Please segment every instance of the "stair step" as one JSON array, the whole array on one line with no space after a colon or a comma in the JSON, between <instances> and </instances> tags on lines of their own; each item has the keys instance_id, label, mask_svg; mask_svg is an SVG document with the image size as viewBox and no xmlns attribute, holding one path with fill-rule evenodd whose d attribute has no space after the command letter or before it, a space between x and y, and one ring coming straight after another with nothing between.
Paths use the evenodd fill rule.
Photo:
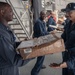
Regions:
<instances>
[{"instance_id":1,"label":"stair step","mask_svg":"<svg viewBox=\"0 0 75 75\"><path fill-rule=\"evenodd\" d=\"M19 25L10 25L11 29L16 28L23 28Z\"/></svg>"},{"instance_id":2,"label":"stair step","mask_svg":"<svg viewBox=\"0 0 75 75\"><path fill-rule=\"evenodd\" d=\"M20 36L17 38L26 38L21 36Z\"/></svg>"},{"instance_id":3,"label":"stair step","mask_svg":"<svg viewBox=\"0 0 75 75\"><path fill-rule=\"evenodd\" d=\"M22 36L18 36L17 34L18 39L20 37L26 37L26 35Z\"/></svg>"},{"instance_id":4,"label":"stair step","mask_svg":"<svg viewBox=\"0 0 75 75\"><path fill-rule=\"evenodd\" d=\"M20 25L20 23L9 23L9 25Z\"/></svg>"},{"instance_id":5,"label":"stair step","mask_svg":"<svg viewBox=\"0 0 75 75\"><path fill-rule=\"evenodd\" d=\"M22 36L26 37L26 36L25 32L24 34L17 34L17 36Z\"/></svg>"},{"instance_id":6,"label":"stair step","mask_svg":"<svg viewBox=\"0 0 75 75\"><path fill-rule=\"evenodd\" d=\"M23 41L27 38L19 38L20 41Z\"/></svg>"},{"instance_id":7,"label":"stair step","mask_svg":"<svg viewBox=\"0 0 75 75\"><path fill-rule=\"evenodd\" d=\"M14 30L14 32L19 32L24 33L24 30Z\"/></svg>"},{"instance_id":8,"label":"stair step","mask_svg":"<svg viewBox=\"0 0 75 75\"><path fill-rule=\"evenodd\" d=\"M18 19L15 17L13 17L13 19Z\"/></svg>"},{"instance_id":9,"label":"stair step","mask_svg":"<svg viewBox=\"0 0 75 75\"><path fill-rule=\"evenodd\" d=\"M29 38L27 37L19 37L18 39L21 41L27 40Z\"/></svg>"},{"instance_id":10,"label":"stair step","mask_svg":"<svg viewBox=\"0 0 75 75\"><path fill-rule=\"evenodd\" d=\"M27 34L25 33L15 32L15 34Z\"/></svg>"},{"instance_id":11,"label":"stair step","mask_svg":"<svg viewBox=\"0 0 75 75\"><path fill-rule=\"evenodd\" d=\"M12 28L12 30L24 30L21 28Z\"/></svg>"}]
</instances>

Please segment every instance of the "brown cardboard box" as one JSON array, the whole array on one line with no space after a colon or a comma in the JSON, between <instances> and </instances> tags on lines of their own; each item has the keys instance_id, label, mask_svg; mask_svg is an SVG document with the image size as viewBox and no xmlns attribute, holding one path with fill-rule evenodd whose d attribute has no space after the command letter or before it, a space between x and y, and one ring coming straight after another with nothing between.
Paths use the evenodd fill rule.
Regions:
<instances>
[{"instance_id":1,"label":"brown cardboard box","mask_svg":"<svg viewBox=\"0 0 75 75\"><path fill-rule=\"evenodd\" d=\"M49 43L47 43L37 46L30 48L28 48L20 49L20 53L23 58L24 59L33 58L34 57L41 56L54 53L65 51L64 43L62 39L59 39L55 40Z\"/></svg>"},{"instance_id":2,"label":"brown cardboard box","mask_svg":"<svg viewBox=\"0 0 75 75\"><path fill-rule=\"evenodd\" d=\"M17 49L28 48L37 46L49 43L51 43L59 39L62 33L58 33L54 34L51 34L43 36L42 36L38 38L31 39L26 41L26 40L21 42L19 46L18 45Z\"/></svg>"}]
</instances>

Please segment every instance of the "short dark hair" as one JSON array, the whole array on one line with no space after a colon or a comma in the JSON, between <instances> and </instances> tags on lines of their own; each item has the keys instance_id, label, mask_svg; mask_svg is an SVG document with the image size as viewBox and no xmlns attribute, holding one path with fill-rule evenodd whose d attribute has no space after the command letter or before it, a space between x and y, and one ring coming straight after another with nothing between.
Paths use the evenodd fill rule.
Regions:
<instances>
[{"instance_id":1,"label":"short dark hair","mask_svg":"<svg viewBox=\"0 0 75 75\"><path fill-rule=\"evenodd\" d=\"M52 10L47 10L48 13L52 14Z\"/></svg>"},{"instance_id":2,"label":"short dark hair","mask_svg":"<svg viewBox=\"0 0 75 75\"><path fill-rule=\"evenodd\" d=\"M2 9L7 6L11 6L7 3L5 2L0 2L0 9Z\"/></svg>"},{"instance_id":3,"label":"short dark hair","mask_svg":"<svg viewBox=\"0 0 75 75\"><path fill-rule=\"evenodd\" d=\"M46 11L44 10L43 9L40 13L40 15L45 14L46 14Z\"/></svg>"}]
</instances>

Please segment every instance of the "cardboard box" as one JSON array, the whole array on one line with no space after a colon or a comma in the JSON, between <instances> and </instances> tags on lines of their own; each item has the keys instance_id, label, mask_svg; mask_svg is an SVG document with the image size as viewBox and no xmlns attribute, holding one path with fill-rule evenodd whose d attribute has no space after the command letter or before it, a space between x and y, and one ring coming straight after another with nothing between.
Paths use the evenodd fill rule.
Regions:
<instances>
[{"instance_id":1,"label":"cardboard box","mask_svg":"<svg viewBox=\"0 0 75 75\"><path fill-rule=\"evenodd\" d=\"M49 43L53 41L55 41L60 38L60 37L62 33L57 33L54 35L50 34L48 35L42 36L38 38L33 39L21 42L21 44L16 48L19 49L24 48L28 48L38 46L44 44ZM57 37L56 38L56 36L57 36Z\"/></svg>"},{"instance_id":2,"label":"cardboard box","mask_svg":"<svg viewBox=\"0 0 75 75\"><path fill-rule=\"evenodd\" d=\"M23 58L23 59L27 59L31 58L45 55L59 52L65 51L65 48L64 43L62 39L58 39L47 43L42 44L38 46L26 48L22 48L20 49L20 53Z\"/></svg>"}]
</instances>

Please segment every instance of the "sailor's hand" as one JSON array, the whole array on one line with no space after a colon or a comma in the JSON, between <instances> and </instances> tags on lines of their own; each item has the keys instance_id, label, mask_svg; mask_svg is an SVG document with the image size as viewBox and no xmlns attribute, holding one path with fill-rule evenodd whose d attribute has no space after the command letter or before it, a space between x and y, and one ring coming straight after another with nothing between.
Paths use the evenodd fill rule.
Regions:
<instances>
[{"instance_id":1,"label":"sailor's hand","mask_svg":"<svg viewBox=\"0 0 75 75\"><path fill-rule=\"evenodd\" d=\"M62 62L64 63L56 64L58 63L53 63L49 65L50 67L55 68L67 68L67 66L66 62Z\"/></svg>"},{"instance_id":2,"label":"sailor's hand","mask_svg":"<svg viewBox=\"0 0 75 75\"><path fill-rule=\"evenodd\" d=\"M54 63L53 63L49 65L50 67L55 68L60 68L60 64Z\"/></svg>"}]
</instances>

